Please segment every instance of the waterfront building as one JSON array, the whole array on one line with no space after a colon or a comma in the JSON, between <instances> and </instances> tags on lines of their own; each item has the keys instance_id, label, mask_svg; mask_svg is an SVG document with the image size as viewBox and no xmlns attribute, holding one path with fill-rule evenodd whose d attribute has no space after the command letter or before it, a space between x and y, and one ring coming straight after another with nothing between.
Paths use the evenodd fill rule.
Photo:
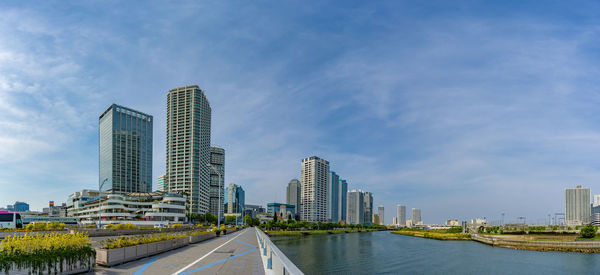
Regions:
<instances>
[{"instance_id":1,"label":"waterfront building","mask_svg":"<svg viewBox=\"0 0 600 275\"><path fill-rule=\"evenodd\" d=\"M372 214L372 224L378 224L376 225L380 224L380 219L379 214L374 214L376 213Z\"/></svg>"},{"instance_id":2,"label":"waterfront building","mask_svg":"<svg viewBox=\"0 0 600 275\"><path fill-rule=\"evenodd\" d=\"M245 205L245 192L242 187L233 183L230 183L225 192L225 198L227 210L227 213L231 214L234 213L242 213L244 209Z\"/></svg>"},{"instance_id":3,"label":"waterfront building","mask_svg":"<svg viewBox=\"0 0 600 275\"><path fill-rule=\"evenodd\" d=\"M225 150L219 147L211 146L210 149L210 162L212 166L210 170L210 197L209 212L218 217L224 217L224 193L225 193L223 189L225 180ZM241 213L241 211L237 213ZM243 204L242 207L243 210Z\"/></svg>"},{"instance_id":4,"label":"waterfront building","mask_svg":"<svg viewBox=\"0 0 600 275\"><path fill-rule=\"evenodd\" d=\"M153 116L119 105L113 104L99 116L99 186L102 185L102 191L107 191L120 193L137 192L150 192L152 188L152 172Z\"/></svg>"},{"instance_id":5,"label":"waterfront building","mask_svg":"<svg viewBox=\"0 0 600 275\"><path fill-rule=\"evenodd\" d=\"M166 174L164 174L158 177L157 186L157 191L165 192L166 188L165 189L165 184Z\"/></svg>"},{"instance_id":6,"label":"waterfront building","mask_svg":"<svg viewBox=\"0 0 600 275\"><path fill-rule=\"evenodd\" d=\"M180 192L190 197L189 202L191 212L204 214L209 211L210 168L208 166L210 162L211 127L211 109L210 104L204 93L197 85L173 89L168 92L167 101L166 166L166 190L170 192Z\"/></svg>"},{"instance_id":7,"label":"waterfront building","mask_svg":"<svg viewBox=\"0 0 600 275\"><path fill-rule=\"evenodd\" d=\"M286 221L289 219L294 219L295 213L295 206L290 204L278 203L268 203L267 206L267 213L271 214L272 216L276 216L278 221Z\"/></svg>"},{"instance_id":8,"label":"waterfront building","mask_svg":"<svg viewBox=\"0 0 600 275\"><path fill-rule=\"evenodd\" d=\"M352 190L347 192L347 219L346 224L360 224L364 223L365 218L364 217L365 213L364 208L364 192L361 190Z\"/></svg>"},{"instance_id":9,"label":"waterfront building","mask_svg":"<svg viewBox=\"0 0 600 275\"><path fill-rule=\"evenodd\" d=\"M373 197L371 192L364 192L364 211L365 211L363 224L368 225L372 224L373 206Z\"/></svg>"},{"instance_id":10,"label":"waterfront building","mask_svg":"<svg viewBox=\"0 0 600 275\"><path fill-rule=\"evenodd\" d=\"M382 205L381 204L378 208L378 214L380 221L379 225L385 225L384 210L384 206Z\"/></svg>"},{"instance_id":11,"label":"waterfront building","mask_svg":"<svg viewBox=\"0 0 600 275\"><path fill-rule=\"evenodd\" d=\"M445 224L448 226L459 226L459 224L458 220L454 219L449 219L451 220L447 220Z\"/></svg>"},{"instance_id":12,"label":"waterfront building","mask_svg":"<svg viewBox=\"0 0 600 275\"><path fill-rule=\"evenodd\" d=\"M182 223L185 219L185 198L180 194L158 192L133 193L104 195L97 198L83 203L82 207L67 207L67 216L77 218L83 224L97 224L100 215L103 225L114 223L132 223L136 225L154 225L159 224Z\"/></svg>"},{"instance_id":13,"label":"waterfront building","mask_svg":"<svg viewBox=\"0 0 600 275\"><path fill-rule=\"evenodd\" d=\"M330 171L328 181L328 188L327 192L328 196L328 208L327 210L328 220L332 222L339 222L340 220L339 214L340 210L339 211L340 201L339 199L340 195L340 177L334 171Z\"/></svg>"},{"instance_id":14,"label":"waterfront building","mask_svg":"<svg viewBox=\"0 0 600 275\"><path fill-rule=\"evenodd\" d=\"M28 204L24 202L16 201L13 206L12 209L8 209L10 210L14 210L16 212L22 212L29 211L30 209L29 204Z\"/></svg>"},{"instance_id":15,"label":"waterfront building","mask_svg":"<svg viewBox=\"0 0 600 275\"><path fill-rule=\"evenodd\" d=\"M591 212L590 195L590 188L584 188L580 185L573 189L566 189L565 194L565 221L567 225L571 226L578 225L582 225L590 223Z\"/></svg>"},{"instance_id":16,"label":"waterfront building","mask_svg":"<svg viewBox=\"0 0 600 275\"><path fill-rule=\"evenodd\" d=\"M67 216L72 217L72 214L76 212L80 209L84 207L85 203L95 200L100 199L100 191L96 190L83 189L68 196L66 203L67 212Z\"/></svg>"},{"instance_id":17,"label":"waterfront building","mask_svg":"<svg viewBox=\"0 0 600 275\"><path fill-rule=\"evenodd\" d=\"M292 179L288 184L286 191L286 203L295 206L295 211L294 215L296 216L299 215L300 204L301 194L301 185L299 180L297 179Z\"/></svg>"},{"instance_id":18,"label":"waterfront building","mask_svg":"<svg viewBox=\"0 0 600 275\"><path fill-rule=\"evenodd\" d=\"M269 222L269 221L273 221L274 217L269 213L263 212L259 212L261 213L257 213L257 218L259 219L259 223L261 224L265 224Z\"/></svg>"},{"instance_id":19,"label":"waterfront building","mask_svg":"<svg viewBox=\"0 0 600 275\"><path fill-rule=\"evenodd\" d=\"M408 227L412 227L414 224L412 220L410 219L406 220L406 221L404 226Z\"/></svg>"},{"instance_id":20,"label":"waterfront building","mask_svg":"<svg viewBox=\"0 0 600 275\"><path fill-rule=\"evenodd\" d=\"M348 188L347 190L348 185L346 180L340 179L340 200L339 211L340 221L347 221L347 196Z\"/></svg>"},{"instance_id":21,"label":"waterfront building","mask_svg":"<svg viewBox=\"0 0 600 275\"><path fill-rule=\"evenodd\" d=\"M414 225L418 225L422 221L421 218L421 210L416 208L412 208L412 224Z\"/></svg>"},{"instance_id":22,"label":"waterfront building","mask_svg":"<svg viewBox=\"0 0 600 275\"><path fill-rule=\"evenodd\" d=\"M260 205L252 205L246 204L244 210L244 216L248 215L252 218L256 218L258 213L262 213L266 212L266 209Z\"/></svg>"},{"instance_id":23,"label":"waterfront building","mask_svg":"<svg viewBox=\"0 0 600 275\"><path fill-rule=\"evenodd\" d=\"M330 171L329 168L329 162L316 156L314 156L303 159L301 163L301 219L310 222L327 222L328 194L328 179Z\"/></svg>"},{"instance_id":24,"label":"waterfront building","mask_svg":"<svg viewBox=\"0 0 600 275\"><path fill-rule=\"evenodd\" d=\"M399 226L405 226L406 224L407 219L406 218L406 206L402 205L397 205L397 223L395 223Z\"/></svg>"}]
</instances>

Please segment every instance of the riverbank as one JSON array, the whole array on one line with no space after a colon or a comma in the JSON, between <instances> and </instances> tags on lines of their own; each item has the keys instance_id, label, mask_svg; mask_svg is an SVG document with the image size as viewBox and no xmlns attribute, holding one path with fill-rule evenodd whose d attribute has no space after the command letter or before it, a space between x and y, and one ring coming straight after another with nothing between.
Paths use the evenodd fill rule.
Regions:
<instances>
[{"instance_id":1,"label":"riverbank","mask_svg":"<svg viewBox=\"0 0 600 275\"><path fill-rule=\"evenodd\" d=\"M268 230L264 232L269 236L300 236L315 235L338 234L352 233L369 232L380 231L375 229L360 229L362 230L354 229L348 230L297 230L292 231L280 230Z\"/></svg>"},{"instance_id":2,"label":"riverbank","mask_svg":"<svg viewBox=\"0 0 600 275\"><path fill-rule=\"evenodd\" d=\"M518 239L513 236L490 235L472 234L472 240L493 246L516 249L542 251L576 252L587 253L600 253L600 241L587 241L575 240L571 241L559 240L549 240L547 239L542 241L537 238L532 240L528 239Z\"/></svg>"},{"instance_id":3,"label":"riverbank","mask_svg":"<svg viewBox=\"0 0 600 275\"><path fill-rule=\"evenodd\" d=\"M426 238L440 240L453 240L466 241L471 240L470 234L456 233L439 232L425 231L410 231L402 230L400 231L391 231L392 234L397 234L416 237Z\"/></svg>"}]
</instances>

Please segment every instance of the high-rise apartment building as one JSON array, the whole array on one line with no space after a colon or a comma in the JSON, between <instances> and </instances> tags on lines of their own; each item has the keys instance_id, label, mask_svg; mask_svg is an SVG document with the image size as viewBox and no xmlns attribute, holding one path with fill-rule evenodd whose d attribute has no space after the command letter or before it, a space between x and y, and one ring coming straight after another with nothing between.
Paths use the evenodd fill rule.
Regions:
<instances>
[{"instance_id":1,"label":"high-rise apartment building","mask_svg":"<svg viewBox=\"0 0 600 275\"><path fill-rule=\"evenodd\" d=\"M110 191L119 193L138 192L152 192L152 154L153 116L122 106L112 104L99 118L99 185L103 185L101 191Z\"/></svg>"},{"instance_id":2,"label":"high-rise apartment building","mask_svg":"<svg viewBox=\"0 0 600 275\"><path fill-rule=\"evenodd\" d=\"M296 179L292 179L288 184L286 191L286 204L293 205L295 206L294 213L295 215L299 215L301 192L301 186L300 181Z\"/></svg>"},{"instance_id":3,"label":"high-rise apartment building","mask_svg":"<svg viewBox=\"0 0 600 275\"><path fill-rule=\"evenodd\" d=\"M243 213L245 206L245 192L242 187L233 183L230 183L225 193L225 200L227 204L227 214L239 213Z\"/></svg>"},{"instance_id":4,"label":"high-rise apartment building","mask_svg":"<svg viewBox=\"0 0 600 275\"><path fill-rule=\"evenodd\" d=\"M361 190L352 190L347 192L347 219L346 224L360 224L364 223L365 218L364 217L365 213L364 208L364 192Z\"/></svg>"},{"instance_id":5,"label":"high-rise apartment building","mask_svg":"<svg viewBox=\"0 0 600 275\"><path fill-rule=\"evenodd\" d=\"M406 206L402 205L397 205L397 222L396 224L400 226L405 226L406 224Z\"/></svg>"},{"instance_id":6,"label":"high-rise apartment building","mask_svg":"<svg viewBox=\"0 0 600 275\"><path fill-rule=\"evenodd\" d=\"M600 206L600 194L595 194L597 195L593 195L593 205L591 206L595 207Z\"/></svg>"},{"instance_id":7,"label":"high-rise apartment building","mask_svg":"<svg viewBox=\"0 0 600 275\"><path fill-rule=\"evenodd\" d=\"M565 221L567 225L581 225L590 223L591 212L590 195L590 188L583 188L579 185L574 189L566 189L565 194L565 209L566 207L565 216Z\"/></svg>"},{"instance_id":8,"label":"high-rise apartment building","mask_svg":"<svg viewBox=\"0 0 600 275\"><path fill-rule=\"evenodd\" d=\"M377 224L377 225L381 224L380 218L379 214L373 214L372 217L372 224Z\"/></svg>"},{"instance_id":9,"label":"high-rise apartment building","mask_svg":"<svg viewBox=\"0 0 600 275\"><path fill-rule=\"evenodd\" d=\"M417 225L421 223L422 222L421 217L421 210L416 208L412 208L412 216L411 218L413 225Z\"/></svg>"},{"instance_id":10,"label":"high-rise apartment building","mask_svg":"<svg viewBox=\"0 0 600 275\"><path fill-rule=\"evenodd\" d=\"M328 194L327 195L328 188L329 166L329 162L316 156L314 156L303 159L301 165L301 219L311 222L327 222Z\"/></svg>"},{"instance_id":11,"label":"high-rise apartment building","mask_svg":"<svg viewBox=\"0 0 600 275\"><path fill-rule=\"evenodd\" d=\"M371 192L364 192L364 211L365 211L363 224L367 225L372 224L373 206L373 197Z\"/></svg>"},{"instance_id":12,"label":"high-rise apartment building","mask_svg":"<svg viewBox=\"0 0 600 275\"><path fill-rule=\"evenodd\" d=\"M328 181L328 220L332 222L340 222L340 217L339 213L340 211L339 207L340 205L340 180L339 176L334 171L330 171Z\"/></svg>"},{"instance_id":13,"label":"high-rise apartment building","mask_svg":"<svg viewBox=\"0 0 600 275\"><path fill-rule=\"evenodd\" d=\"M385 221L384 218L385 220L384 211L384 207L385 206L381 205L379 206L378 207L378 214L380 222L379 224L381 225L385 225Z\"/></svg>"},{"instance_id":14,"label":"high-rise apartment building","mask_svg":"<svg viewBox=\"0 0 600 275\"><path fill-rule=\"evenodd\" d=\"M340 179L340 203L339 210L340 221L347 221L347 199L348 185L346 180Z\"/></svg>"},{"instance_id":15,"label":"high-rise apartment building","mask_svg":"<svg viewBox=\"0 0 600 275\"><path fill-rule=\"evenodd\" d=\"M158 177L157 186L157 191L165 192L163 191L167 190L165 188L165 183L166 175L164 174Z\"/></svg>"},{"instance_id":16,"label":"high-rise apartment building","mask_svg":"<svg viewBox=\"0 0 600 275\"><path fill-rule=\"evenodd\" d=\"M168 92L167 99L167 129L166 152L166 190L173 192L181 192L191 197L188 201L191 212L204 214L209 211L210 196L209 192L210 180L210 169L208 165L210 161L211 127L211 106L204 93L199 87L194 85L173 89Z\"/></svg>"},{"instance_id":17,"label":"high-rise apartment building","mask_svg":"<svg viewBox=\"0 0 600 275\"><path fill-rule=\"evenodd\" d=\"M224 196L225 168L225 150L221 148L214 146L210 146L210 161L211 165L210 174L210 187L209 191L210 195L209 212L218 217L223 217L224 217ZM220 216L219 215L219 208L220 210Z\"/></svg>"}]
</instances>

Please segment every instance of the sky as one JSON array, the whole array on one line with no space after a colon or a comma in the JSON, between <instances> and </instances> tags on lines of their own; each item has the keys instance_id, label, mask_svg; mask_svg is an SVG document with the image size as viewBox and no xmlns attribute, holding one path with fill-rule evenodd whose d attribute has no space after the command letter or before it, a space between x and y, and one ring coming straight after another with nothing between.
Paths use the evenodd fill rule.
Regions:
<instances>
[{"instance_id":1,"label":"sky","mask_svg":"<svg viewBox=\"0 0 600 275\"><path fill-rule=\"evenodd\" d=\"M375 206L385 206L385 222L391 224L397 203L421 210L424 223L441 223L450 218L463 220L480 217L498 221L504 212L506 223L525 215L529 222L543 223L550 214L564 212L564 190L579 185L591 188L592 194L600 193L600 95L599 6L596 2L478 1L145 1L13 1L0 3L0 206L20 201L29 202L33 210L41 210L51 200L61 203L73 192L98 187L98 116L113 103L154 115L153 180L165 172L166 94L172 88L199 84L209 99L213 113L211 143L226 149L225 183L235 182L244 188L248 205L284 201L287 182L300 176L300 159L315 155L330 161L331 169L349 182L349 188L373 192Z\"/></svg>"}]
</instances>

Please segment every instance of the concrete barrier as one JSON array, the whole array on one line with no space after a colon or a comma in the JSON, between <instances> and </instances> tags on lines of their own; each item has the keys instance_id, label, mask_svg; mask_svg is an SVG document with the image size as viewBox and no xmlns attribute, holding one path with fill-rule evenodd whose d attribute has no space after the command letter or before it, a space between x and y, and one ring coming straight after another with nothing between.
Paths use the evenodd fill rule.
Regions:
<instances>
[{"instance_id":1,"label":"concrete barrier","mask_svg":"<svg viewBox=\"0 0 600 275\"><path fill-rule=\"evenodd\" d=\"M112 266L150 256L171 250L189 245L189 237L184 237L151 243L121 248L111 249L96 249L96 263L103 266Z\"/></svg>"},{"instance_id":2,"label":"concrete barrier","mask_svg":"<svg viewBox=\"0 0 600 275\"><path fill-rule=\"evenodd\" d=\"M6 274L54 274L65 275L85 273L94 271L95 262L93 256L89 258L88 262L76 262L71 265L70 266L67 260L62 260L63 269L61 273L59 266L61 262L57 262L57 273L54 273L53 269L49 271L45 270L39 271L34 273L32 268L22 267L19 268L18 266L14 265L6 271Z\"/></svg>"},{"instance_id":3,"label":"concrete barrier","mask_svg":"<svg viewBox=\"0 0 600 275\"><path fill-rule=\"evenodd\" d=\"M518 240L510 240L487 235L471 234L471 238L476 241L494 246L497 246L513 248L519 248L539 250L549 250L568 251L570 250L575 251L579 251L600 252L600 242L594 241L573 241L569 242L555 241L540 241Z\"/></svg>"},{"instance_id":4,"label":"concrete barrier","mask_svg":"<svg viewBox=\"0 0 600 275\"><path fill-rule=\"evenodd\" d=\"M286 255L282 252L274 245L266 234L257 228L255 228L259 245L260 254L263 261L263 265L266 274L287 275L302 275L304 274L301 270L296 267L294 263L289 260Z\"/></svg>"}]
</instances>

